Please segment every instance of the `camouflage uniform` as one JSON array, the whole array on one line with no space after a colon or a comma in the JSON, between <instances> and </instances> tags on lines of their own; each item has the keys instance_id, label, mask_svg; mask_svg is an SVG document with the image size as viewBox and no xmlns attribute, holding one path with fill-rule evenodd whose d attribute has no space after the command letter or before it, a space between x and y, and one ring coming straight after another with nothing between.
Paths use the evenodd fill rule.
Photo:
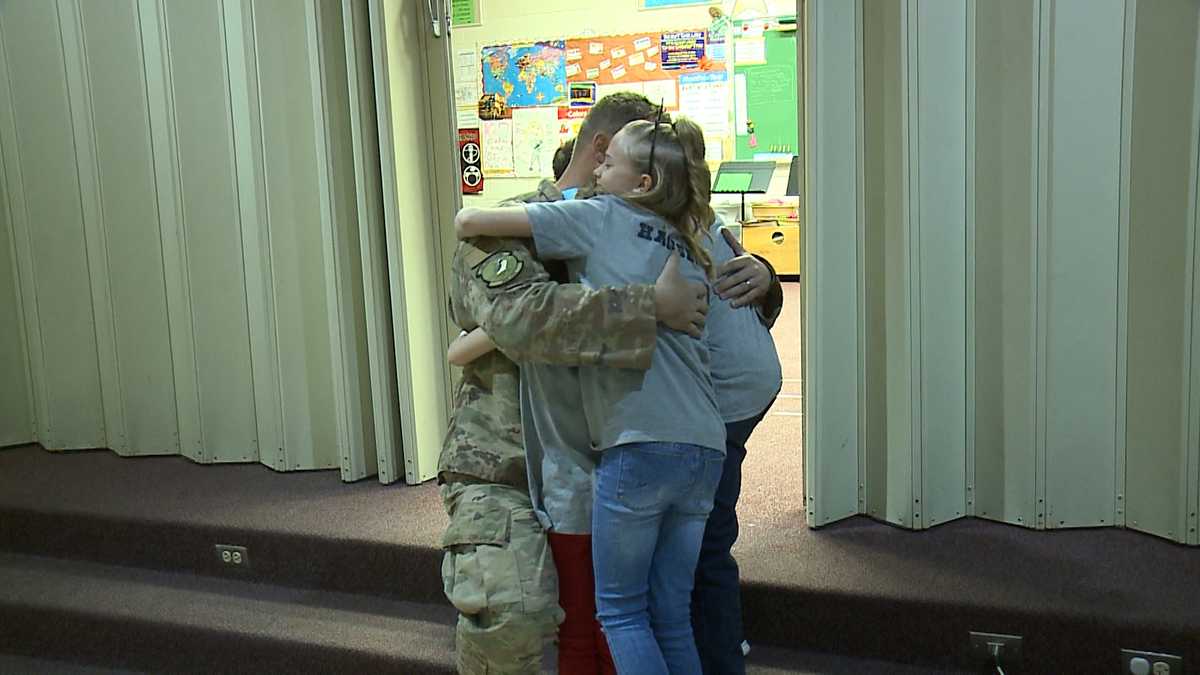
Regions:
<instances>
[{"instance_id":1,"label":"camouflage uniform","mask_svg":"<svg viewBox=\"0 0 1200 675\"><path fill-rule=\"evenodd\" d=\"M545 533L534 514L529 495L519 408L519 370L513 360L568 365L594 365L648 369L656 340L654 286L647 285L589 290L577 284L556 284L542 264L534 258L528 240L481 238L459 244L453 259L449 306L456 325L466 331L482 325L499 348L467 365L455 393L455 406L438 465L443 501L451 521L444 537L443 581L447 597L460 613L456 634L458 672L471 674L538 673L544 641L553 636L564 613L558 605L557 579ZM544 181L538 191L520 198L524 201L557 201L562 195L552 182Z\"/></svg>"}]
</instances>

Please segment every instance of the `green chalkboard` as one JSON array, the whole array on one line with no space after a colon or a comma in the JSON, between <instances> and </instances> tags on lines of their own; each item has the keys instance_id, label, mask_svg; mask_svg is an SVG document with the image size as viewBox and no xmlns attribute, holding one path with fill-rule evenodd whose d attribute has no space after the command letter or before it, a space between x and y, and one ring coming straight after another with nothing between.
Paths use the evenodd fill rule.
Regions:
<instances>
[{"instance_id":1,"label":"green chalkboard","mask_svg":"<svg viewBox=\"0 0 1200 675\"><path fill-rule=\"evenodd\" d=\"M796 30L784 31L768 30L763 34L765 63L734 66L736 96L738 78L745 77L746 118L754 123L757 148L750 148L750 136L745 133L745 124L736 130L736 159L749 160L762 153L794 154L798 153L798 95Z\"/></svg>"}]
</instances>

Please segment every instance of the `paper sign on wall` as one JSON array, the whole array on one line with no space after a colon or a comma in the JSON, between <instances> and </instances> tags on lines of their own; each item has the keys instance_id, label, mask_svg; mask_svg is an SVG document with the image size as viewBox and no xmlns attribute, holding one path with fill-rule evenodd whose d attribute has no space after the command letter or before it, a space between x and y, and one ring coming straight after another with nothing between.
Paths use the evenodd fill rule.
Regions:
<instances>
[{"instance_id":1,"label":"paper sign on wall","mask_svg":"<svg viewBox=\"0 0 1200 675\"><path fill-rule=\"evenodd\" d=\"M753 65L766 63L766 43L764 38L760 37L737 39L734 43L735 61L735 65Z\"/></svg>"},{"instance_id":2,"label":"paper sign on wall","mask_svg":"<svg viewBox=\"0 0 1200 675\"><path fill-rule=\"evenodd\" d=\"M677 109L679 103L677 93L676 80L656 80L654 81L648 81L643 83L643 93L652 103L657 104L661 102L666 109Z\"/></svg>"},{"instance_id":3,"label":"paper sign on wall","mask_svg":"<svg viewBox=\"0 0 1200 675\"><path fill-rule=\"evenodd\" d=\"M728 105L729 97L728 74L723 71L707 73L683 74L679 79L679 108L704 129L706 137L715 140L729 136L729 114Z\"/></svg>"},{"instance_id":4,"label":"paper sign on wall","mask_svg":"<svg viewBox=\"0 0 1200 675\"><path fill-rule=\"evenodd\" d=\"M559 136L559 144L578 135L579 131L588 111L587 109L561 107L558 108Z\"/></svg>"},{"instance_id":5,"label":"paper sign on wall","mask_svg":"<svg viewBox=\"0 0 1200 675\"><path fill-rule=\"evenodd\" d=\"M552 161L559 142L559 128L558 109L554 107L533 107L513 110L513 132L514 172L517 177L543 177L552 175Z\"/></svg>"},{"instance_id":6,"label":"paper sign on wall","mask_svg":"<svg viewBox=\"0 0 1200 675\"><path fill-rule=\"evenodd\" d=\"M706 38L706 31L686 31L663 33L660 42L662 51L661 58L661 64L666 69L678 69L694 67L699 64L704 55Z\"/></svg>"},{"instance_id":7,"label":"paper sign on wall","mask_svg":"<svg viewBox=\"0 0 1200 675\"><path fill-rule=\"evenodd\" d=\"M476 26L480 25L479 0L451 0L450 15L450 22L453 27L457 27Z\"/></svg>"},{"instance_id":8,"label":"paper sign on wall","mask_svg":"<svg viewBox=\"0 0 1200 675\"><path fill-rule=\"evenodd\" d=\"M724 160L724 153L723 142L718 139L710 139L706 137L705 142L706 153L705 160L719 162Z\"/></svg>"},{"instance_id":9,"label":"paper sign on wall","mask_svg":"<svg viewBox=\"0 0 1200 675\"><path fill-rule=\"evenodd\" d=\"M454 61L454 79L455 103L459 106L476 105L481 95L481 83L480 58L474 49L456 50Z\"/></svg>"},{"instance_id":10,"label":"paper sign on wall","mask_svg":"<svg viewBox=\"0 0 1200 675\"><path fill-rule=\"evenodd\" d=\"M483 174L488 177L496 176L501 177L512 177L514 172L513 135L513 123L511 119L487 120L481 122Z\"/></svg>"},{"instance_id":11,"label":"paper sign on wall","mask_svg":"<svg viewBox=\"0 0 1200 675\"><path fill-rule=\"evenodd\" d=\"M480 119L478 115L478 109L477 105L469 105L467 106L457 106L456 111L457 127L461 129L466 128L480 128Z\"/></svg>"},{"instance_id":12,"label":"paper sign on wall","mask_svg":"<svg viewBox=\"0 0 1200 675\"><path fill-rule=\"evenodd\" d=\"M643 93L643 82L633 81L630 81L618 84L612 84L598 85L596 94L598 101L611 94L623 92Z\"/></svg>"},{"instance_id":13,"label":"paper sign on wall","mask_svg":"<svg viewBox=\"0 0 1200 675\"><path fill-rule=\"evenodd\" d=\"M744 136L748 135L747 120L747 91L745 74L740 73L735 76L734 91L735 131L736 135L740 136Z\"/></svg>"},{"instance_id":14,"label":"paper sign on wall","mask_svg":"<svg viewBox=\"0 0 1200 675\"><path fill-rule=\"evenodd\" d=\"M636 53L629 56L628 61L629 67L633 67L641 65L645 62L645 56L641 53Z\"/></svg>"}]
</instances>

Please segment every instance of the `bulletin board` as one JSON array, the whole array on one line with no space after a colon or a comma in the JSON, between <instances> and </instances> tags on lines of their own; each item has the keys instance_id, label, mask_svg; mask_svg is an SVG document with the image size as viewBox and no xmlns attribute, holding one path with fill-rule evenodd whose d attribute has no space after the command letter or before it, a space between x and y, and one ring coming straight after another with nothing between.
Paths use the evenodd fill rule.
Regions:
<instances>
[{"instance_id":1,"label":"bulletin board","mask_svg":"<svg viewBox=\"0 0 1200 675\"><path fill-rule=\"evenodd\" d=\"M472 57L465 55L461 75L469 79L460 102L460 128L480 128L484 176L494 177L535 177L549 175L550 160L559 143L577 134L581 122L591 104L616 91L633 91L663 104L667 111L682 113L697 122L705 131L707 157L715 163L732 157L734 133L730 103L733 99L724 41L711 50L705 28L486 46L473 59L479 70L469 75ZM506 115L477 115L465 104L469 89L504 100Z\"/></svg>"},{"instance_id":2,"label":"bulletin board","mask_svg":"<svg viewBox=\"0 0 1200 675\"><path fill-rule=\"evenodd\" d=\"M594 82L600 86L604 86L678 78L681 73L724 69L724 63L714 64L705 58L706 30L642 33L566 40L566 75L570 82Z\"/></svg>"},{"instance_id":3,"label":"bulletin board","mask_svg":"<svg viewBox=\"0 0 1200 675\"><path fill-rule=\"evenodd\" d=\"M751 160L772 154L787 158L798 152L798 125L797 34L795 30L766 30L761 36L762 44L739 45L735 39L734 48L735 56L734 77L736 159ZM756 144L753 148L746 122L754 122ZM738 58L739 47L743 47L742 58ZM750 53L755 54L749 58L744 57Z\"/></svg>"}]
</instances>

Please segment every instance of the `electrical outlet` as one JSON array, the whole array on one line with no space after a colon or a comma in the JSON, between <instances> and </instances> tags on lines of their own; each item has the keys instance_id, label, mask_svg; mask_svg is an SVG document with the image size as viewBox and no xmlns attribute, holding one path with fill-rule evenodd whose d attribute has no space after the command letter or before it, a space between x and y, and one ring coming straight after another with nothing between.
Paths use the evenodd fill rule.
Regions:
<instances>
[{"instance_id":1,"label":"electrical outlet","mask_svg":"<svg viewBox=\"0 0 1200 675\"><path fill-rule=\"evenodd\" d=\"M1175 655L1134 650L1122 649L1121 653L1122 667L1121 673L1136 675L1180 675L1184 673L1182 657Z\"/></svg>"},{"instance_id":2,"label":"electrical outlet","mask_svg":"<svg viewBox=\"0 0 1200 675\"><path fill-rule=\"evenodd\" d=\"M1005 666L1009 666L1017 664L1021 661L1022 637L1014 635L989 633L972 631L970 635L970 646L973 659L978 662L986 662L990 664L998 663Z\"/></svg>"},{"instance_id":3,"label":"electrical outlet","mask_svg":"<svg viewBox=\"0 0 1200 675\"><path fill-rule=\"evenodd\" d=\"M240 569L249 569L250 565L247 548L242 546L226 545L217 544L215 547L218 559L223 566Z\"/></svg>"}]
</instances>

